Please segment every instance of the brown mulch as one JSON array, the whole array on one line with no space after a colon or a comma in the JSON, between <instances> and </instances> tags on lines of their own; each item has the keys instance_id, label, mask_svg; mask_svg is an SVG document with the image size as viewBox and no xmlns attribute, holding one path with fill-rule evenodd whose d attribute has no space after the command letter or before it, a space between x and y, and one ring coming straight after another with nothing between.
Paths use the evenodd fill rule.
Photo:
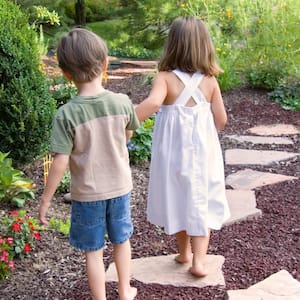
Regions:
<instances>
[{"instance_id":1,"label":"brown mulch","mask_svg":"<svg viewBox=\"0 0 300 300\"><path fill-rule=\"evenodd\" d=\"M247 288L284 268L300 281L300 240L299 209L300 179L257 188L255 191L258 208L262 210L263 217L245 221L225 227L221 230L213 232L208 253L225 256L223 268L226 287L214 287L196 288L165 286L157 284L146 284L133 280L132 284L138 288L137 300L154 300L158 299L169 300L196 300L225 299L226 290ZM86 279L84 258L80 252L69 246L68 238L57 232L46 230L41 233L42 239L24 260L16 262L16 269L9 278L0 282L0 299L85 299L91 299ZM247 129L254 126L278 123L299 125L300 112L285 111L279 105L268 100L266 91L253 90L243 87L223 94L229 117L228 125L220 136L223 150L235 148L290 151L299 153L300 145L300 135L291 135L295 145L256 145L229 140L225 136L231 134L246 134ZM163 234L145 220L149 164L145 163L137 166L132 166L134 189L132 193L132 212L135 231L131 240L133 258L177 253L174 237ZM125 65L128 67L113 71L113 75L120 74L126 78L108 80L107 89L128 94L134 103L138 103L149 93L150 85L143 85L144 78L142 74L131 72L131 68L139 66ZM36 161L24 168L25 173L37 184L36 200L27 203L25 207L31 215L37 216L38 202L43 186L43 167L41 161ZM247 167L256 170L300 177L300 161L299 157L266 166L256 165ZM63 202L62 195L57 194L50 211L52 217L68 219L70 211L70 205ZM116 283L107 283L107 299L112 300L117 299ZM112 261L112 248L109 243L103 254L106 268ZM245 168L240 166L225 166L226 175ZM0 209L9 209L1 205Z\"/></svg>"}]
</instances>

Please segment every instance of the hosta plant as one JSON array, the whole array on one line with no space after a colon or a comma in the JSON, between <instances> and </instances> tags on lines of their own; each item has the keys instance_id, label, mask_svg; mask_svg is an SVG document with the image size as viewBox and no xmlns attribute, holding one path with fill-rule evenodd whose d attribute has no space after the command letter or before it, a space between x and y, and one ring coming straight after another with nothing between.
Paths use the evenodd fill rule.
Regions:
<instances>
[{"instance_id":1,"label":"hosta plant","mask_svg":"<svg viewBox=\"0 0 300 300\"><path fill-rule=\"evenodd\" d=\"M31 180L27 178L23 177L23 172L19 170L14 169L12 166L12 160L8 157L8 153L4 153L0 152L0 200L5 202L10 203L17 207L23 207L26 200L29 199L34 199L34 194L35 186Z\"/></svg>"}]
</instances>

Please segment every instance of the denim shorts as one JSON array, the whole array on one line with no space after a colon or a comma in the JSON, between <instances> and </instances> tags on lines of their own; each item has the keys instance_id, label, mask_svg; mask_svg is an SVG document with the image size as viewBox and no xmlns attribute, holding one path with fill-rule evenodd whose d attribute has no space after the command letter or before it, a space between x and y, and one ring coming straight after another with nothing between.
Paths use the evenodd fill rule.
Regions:
<instances>
[{"instance_id":1,"label":"denim shorts","mask_svg":"<svg viewBox=\"0 0 300 300\"><path fill-rule=\"evenodd\" d=\"M70 244L79 249L85 251L95 251L105 246L105 234L107 233L110 241L114 244L120 244L128 240L132 236L133 228L131 217L130 204L131 194L129 193L125 195L111 199L88 202L72 201L71 216L70 239Z\"/></svg>"}]
</instances>

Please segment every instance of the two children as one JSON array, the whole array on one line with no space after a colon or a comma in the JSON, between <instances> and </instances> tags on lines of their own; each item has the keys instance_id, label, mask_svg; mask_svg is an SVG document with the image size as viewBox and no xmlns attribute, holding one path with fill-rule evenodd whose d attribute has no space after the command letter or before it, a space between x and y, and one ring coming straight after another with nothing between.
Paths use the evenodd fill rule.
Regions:
<instances>
[{"instance_id":1,"label":"two children","mask_svg":"<svg viewBox=\"0 0 300 300\"><path fill-rule=\"evenodd\" d=\"M204 263L209 241L210 229L219 229L229 214L225 193L223 162L217 131L224 127L227 119L219 87L214 76L221 71L216 62L213 45L206 27L203 22L195 17L177 18L172 24L162 58L159 64L159 70L148 98L138 105L135 112L131 103L127 96L113 93L103 89L101 72L107 69L107 49L104 42L98 36L84 29L75 29L62 38L57 51L59 64L66 78L73 80L78 89L78 96L59 109L54 119L51 143L51 150L56 154L49 173L48 181L41 199L39 214L40 222L47 224L46 216L51 199L69 163L72 181L71 188L72 202L70 244L85 251L88 278L94 299L105 299L105 273L102 259L105 229L114 246L114 257L119 279L118 287L120 299L134 299L137 290L130 286L130 247L129 238L132 233L129 204L132 186L130 169L126 144L126 130L135 130L141 121L158 111L154 130L147 213L149 222L162 226L167 234L175 234L177 239L179 254L176 258L177 263L193 262L190 272L196 276L205 276L207 272Z\"/></svg>"}]
</instances>

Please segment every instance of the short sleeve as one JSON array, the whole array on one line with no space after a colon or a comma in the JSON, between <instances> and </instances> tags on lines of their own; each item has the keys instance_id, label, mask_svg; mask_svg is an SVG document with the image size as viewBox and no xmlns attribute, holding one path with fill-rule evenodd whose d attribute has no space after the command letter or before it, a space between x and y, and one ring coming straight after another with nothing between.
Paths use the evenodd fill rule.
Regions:
<instances>
[{"instance_id":1,"label":"short sleeve","mask_svg":"<svg viewBox=\"0 0 300 300\"><path fill-rule=\"evenodd\" d=\"M55 153L65 154L70 155L73 147L73 134L71 128L68 124L66 120L60 115L57 114L53 120L51 137L50 144L50 150Z\"/></svg>"},{"instance_id":2,"label":"short sleeve","mask_svg":"<svg viewBox=\"0 0 300 300\"><path fill-rule=\"evenodd\" d=\"M126 129L130 130L134 130L138 128L139 128L140 124L139 120L136 114L135 109L132 103L130 101L130 116L129 121L126 127Z\"/></svg>"}]
</instances>

